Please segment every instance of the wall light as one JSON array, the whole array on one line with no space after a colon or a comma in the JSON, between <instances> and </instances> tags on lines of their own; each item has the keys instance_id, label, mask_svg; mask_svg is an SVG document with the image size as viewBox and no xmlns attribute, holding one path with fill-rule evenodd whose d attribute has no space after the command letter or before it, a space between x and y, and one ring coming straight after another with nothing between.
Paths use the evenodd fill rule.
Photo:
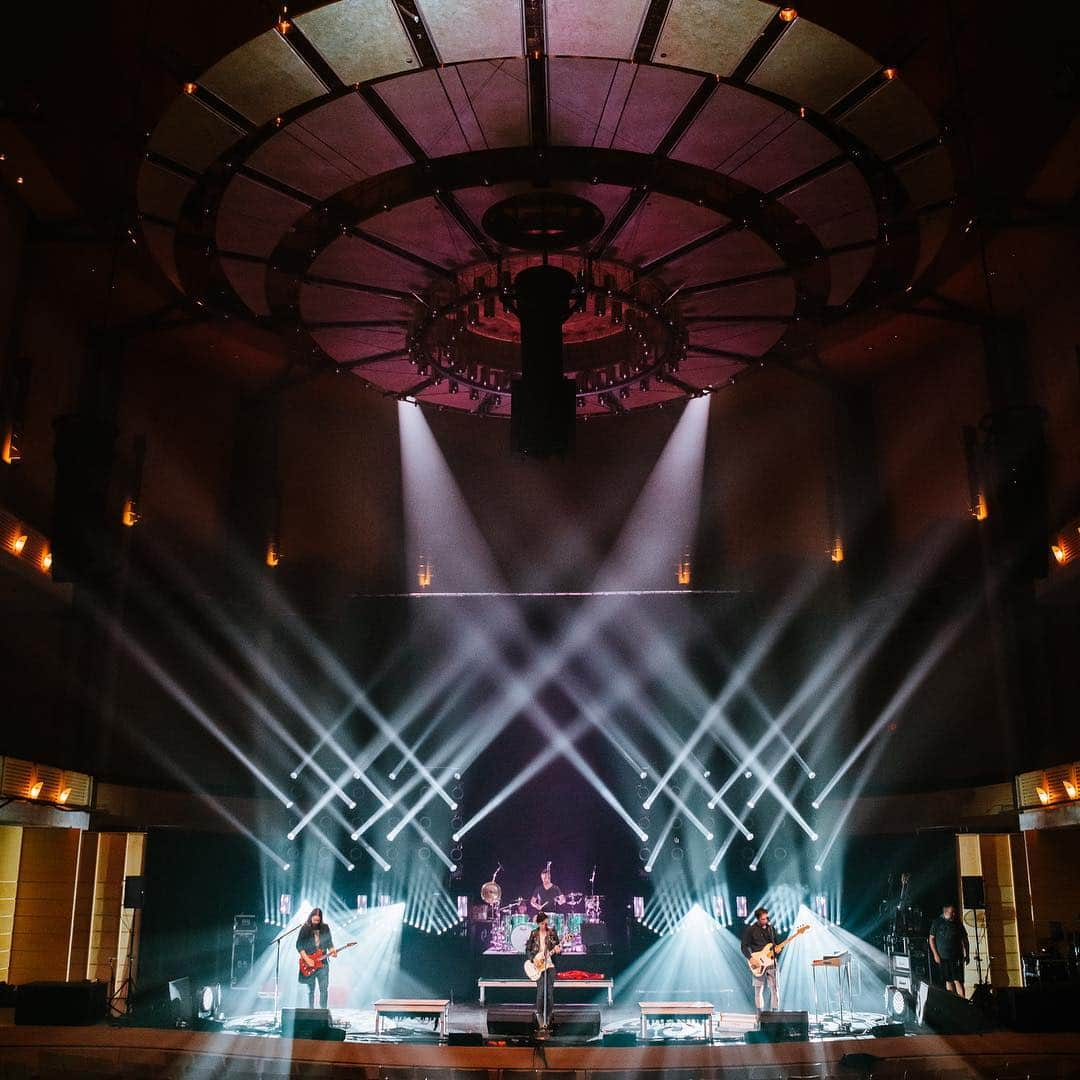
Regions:
<instances>
[{"instance_id":1,"label":"wall light","mask_svg":"<svg viewBox=\"0 0 1080 1080\"><path fill-rule=\"evenodd\" d=\"M1056 543L1051 544L1051 552L1055 560L1059 565L1063 565L1066 561L1066 552L1060 544Z\"/></svg>"},{"instance_id":2,"label":"wall light","mask_svg":"<svg viewBox=\"0 0 1080 1080\"><path fill-rule=\"evenodd\" d=\"M50 550L46 549L43 553L40 560L40 566L43 572L49 572L53 562L53 556Z\"/></svg>"},{"instance_id":3,"label":"wall light","mask_svg":"<svg viewBox=\"0 0 1080 1080\"><path fill-rule=\"evenodd\" d=\"M431 562L427 556L421 555L418 563L417 578L419 587L423 589L431 586L433 578L433 567Z\"/></svg>"},{"instance_id":4,"label":"wall light","mask_svg":"<svg viewBox=\"0 0 1080 1080\"><path fill-rule=\"evenodd\" d=\"M677 583L681 586L689 586L691 583L691 562L689 553L688 552L683 555L678 564L677 569Z\"/></svg>"},{"instance_id":5,"label":"wall light","mask_svg":"<svg viewBox=\"0 0 1080 1080\"><path fill-rule=\"evenodd\" d=\"M12 546L13 550L16 555L21 555L28 541L28 535L24 533L17 536L14 541Z\"/></svg>"},{"instance_id":6,"label":"wall light","mask_svg":"<svg viewBox=\"0 0 1080 1080\"><path fill-rule=\"evenodd\" d=\"M134 527L141 519L141 515L138 511L134 501L130 496L124 502L121 516L122 524L126 527Z\"/></svg>"},{"instance_id":7,"label":"wall light","mask_svg":"<svg viewBox=\"0 0 1080 1080\"><path fill-rule=\"evenodd\" d=\"M898 70L894 67L887 67L883 70L883 74L886 80L892 81L898 76Z\"/></svg>"},{"instance_id":8,"label":"wall light","mask_svg":"<svg viewBox=\"0 0 1080 1080\"><path fill-rule=\"evenodd\" d=\"M1036 793L1041 803L1045 805L1050 802L1050 794L1048 790L1041 786L1036 786Z\"/></svg>"},{"instance_id":9,"label":"wall light","mask_svg":"<svg viewBox=\"0 0 1080 1080\"><path fill-rule=\"evenodd\" d=\"M183 83L183 92L188 95L193 95L197 89L197 84L191 81Z\"/></svg>"},{"instance_id":10,"label":"wall light","mask_svg":"<svg viewBox=\"0 0 1080 1080\"><path fill-rule=\"evenodd\" d=\"M58 796L58 802L65 805L70 797L72 788L66 787L61 790Z\"/></svg>"},{"instance_id":11,"label":"wall light","mask_svg":"<svg viewBox=\"0 0 1080 1080\"><path fill-rule=\"evenodd\" d=\"M268 567L276 567L280 561L280 555L277 541L273 539L268 542L265 557L265 562Z\"/></svg>"},{"instance_id":12,"label":"wall light","mask_svg":"<svg viewBox=\"0 0 1080 1080\"><path fill-rule=\"evenodd\" d=\"M1064 780L1062 783L1068 797L1074 800L1078 797L1078 789L1076 784L1069 780Z\"/></svg>"},{"instance_id":13,"label":"wall light","mask_svg":"<svg viewBox=\"0 0 1080 1080\"><path fill-rule=\"evenodd\" d=\"M988 516L988 508L984 492L980 491L977 493L975 501L970 511L973 518L978 521L985 521Z\"/></svg>"},{"instance_id":14,"label":"wall light","mask_svg":"<svg viewBox=\"0 0 1080 1080\"><path fill-rule=\"evenodd\" d=\"M36 780L31 786L29 790L29 797L32 799L37 799L40 795L43 788L43 780Z\"/></svg>"},{"instance_id":15,"label":"wall light","mask_svg":"<svg viewBox=\"0 0 1080 1080\"><path fill-rule=\"evenodd\" d=\"M834 540L830 552L830 557L831 561L838 564L844 561L845 555L843 543L841 538L838 535Z\"/></svg>"},{"instance_id":16,"label":"wall light","mask_svg":"<svg viewBox=\"0 0 1080 1080\"><path fill-rule=\"evenodd\" d=\"M794 7L788 6L780 9L779 16L781 20L786 23L792 23L797 17L797 11Z\"/></svg>"}]
</instances>

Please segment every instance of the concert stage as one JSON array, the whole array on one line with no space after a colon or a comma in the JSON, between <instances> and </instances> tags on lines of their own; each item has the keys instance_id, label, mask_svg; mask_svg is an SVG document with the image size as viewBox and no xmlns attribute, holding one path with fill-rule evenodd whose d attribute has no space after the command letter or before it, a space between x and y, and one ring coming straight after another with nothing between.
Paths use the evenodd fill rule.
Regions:
<instances>
[{"instance_id":1,"label":"concert stage","mask_svg":"<svg viewBox=\"0 0 1080 1080\"><path fill-rule=\"evenodd\" d=\"M541 1045L513 1047L454 1046L393 1041L348 1041L344 1043L247 1037L232 1034L100 1026L88 1028L0 1027L0 1077L70 1078L74 1076L117 1077L333 1077L350 1073L369 1077L502 1080L525 1075L605 1080L714 1077L718 1080L879 1077L948 1078L1022 1076L1035 1080L1061 1080L1080 1074L1080 1035L1025 1035L1009 1033L948 1037L928 1035L880 1039L840 1039L768 1045L671 1045L627 1047Z\"/></svg>"}]
</instances>

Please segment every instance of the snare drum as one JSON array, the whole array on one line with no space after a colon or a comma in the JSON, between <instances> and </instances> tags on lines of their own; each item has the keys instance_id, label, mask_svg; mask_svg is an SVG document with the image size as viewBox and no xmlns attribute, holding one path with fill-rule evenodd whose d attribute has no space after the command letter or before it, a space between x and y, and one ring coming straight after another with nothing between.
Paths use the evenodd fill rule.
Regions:
<instances>
[{"instance_id":1,"label":"snare drum","mask_svg":"<svg viewBox=\"0 0 1080 1080\"><path fill-rule=\"evenodd\" d=\"M585 906L584 921L588 923L599 923L603 921L603 903L604 897L599 895L593 895L584 897Z\"/></svg>"}]
</instances>

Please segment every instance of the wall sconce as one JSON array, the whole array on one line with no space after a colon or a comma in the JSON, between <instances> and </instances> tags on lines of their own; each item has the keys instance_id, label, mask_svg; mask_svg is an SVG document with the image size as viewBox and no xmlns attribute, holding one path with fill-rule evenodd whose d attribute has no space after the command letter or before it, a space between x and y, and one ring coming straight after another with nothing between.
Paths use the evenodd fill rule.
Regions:
<instances>
[{"instance_id":1,"label":"wall sconce","mask_svg":"<svg viewBox=\"0 0 1080 1080\"><path fill-rule=\"evenodd\" d=\"M53 556L50 550L46 549L41 556L40 563L41 570L46 573L50 572L53 561Z\"/></svg>"},{"instance_id":2,"label":"wall sconce","mask_svg":"<svg viewBox=\"0 0 1080 1080\"><path fill-rule=\"evenodd\" d=\"M29 797L32 799L37 799L40 795L43 788L43 781L39 779L32 784L29 790Z\"/></svg>"},{"instance_id":3,"label":"wall sconce","mask_svg":"<svg viewBox=\"0 0 1080 1080\"><path fill-rule=\"evenodd\" d=\"M122 524L126 527L134 527L141 520L141 516L132 497L128 497L124 503L121 516Z\"/></svg>"},{"instance_id":4,"label":"wall sconce","mask_svg":"<svg viewBox=\"0 0 1080 1080\"><path fill-rule=\"evenodd\" d=\"M689 586L692 580L691 561L689 552L685 552L679 562L677 568L677 583L681 586Z\"/></svg>"},{"instance_id":5,"label":"wall sconce","mask_svg":"<svg viewBox=\"0 0 1080 1080\"><path fill-rule=\"evenodd\" d=\"M65 787L60 792L58 796L58 802L61 804L66 804L71 794L71 787Z\"/></svg>"},{"instance_id":6,"label":"wall sconce","mask_svg":"<svg viewBox=\"0 0 1080 1080\"><path fill-rule=\"evenodd\" d=\"M1041 803L1046 806L1050 801L1050 794L1048 790L1041 786L1036 786L1036 793Z\"/></svg>"},{"instance_id":7,"label":"wall sconce","mask_svg":"<svg viewBox=\"0 0 1080 1080\"><path fill-rule=\"evenodd\" d=\"M1074 800L1078 797L1078 789L1076 784L1069 780L1065 780L1062 782L1065 791L1069 799Z\"/></svg>"},{"instance_id":8,"label":"wall sconce","mask_svg":"<svg viewBox=\"0 0 1080 1080\"><path fill-rule=\"evenodd\" d=\"M13 552L17 555L21 555L28 541L28 535L24 533L20 533L14 540L12 546Z\"/></svg>"},{"instance_id":9,"label":"wall sconce","mask_svg":"<svg viewBox=\"0 0 1080 1080\"><path fill-rule=\"evenodd\" d=\"M419 560L417 574L418 584L421 589L425 589L431 586L433 578L433 566L429 558L422 555Z\"/></svg>"},{"instance_id":10,"label":"wall sconce","mask_svg":"<svg viewBox=\"0 0 1080 1080\"><path fill-rule=\"evenodd\" d=\"M977 492L975 500L970 509L971 516L976 520L981 522L986 520L988 516L988 508L984 492L980 491Z\"/></svg>"},{"instance_id":11,"label":"wall sconce","mask_svg":"<svg viewBox=\"0 0 1080 1080\"><path fill-rule=\"evenodd\" d=\"M271 539L267 545L265 560L266 565L272 568L278 566L280 559L280 554L277 539Z\"/></svg>"},{"instance_id":12,"label":"wall sconce","mask_svg":"<svg viewBox=\"0 0 1080 1080\"><path fill-rule=\"evenodd\" d=\"M844 562L845 554L843 543L841 538L838 535L834 540L831 548L829 554L831 561L838 564Z\"/></svg>"}]
</instances>

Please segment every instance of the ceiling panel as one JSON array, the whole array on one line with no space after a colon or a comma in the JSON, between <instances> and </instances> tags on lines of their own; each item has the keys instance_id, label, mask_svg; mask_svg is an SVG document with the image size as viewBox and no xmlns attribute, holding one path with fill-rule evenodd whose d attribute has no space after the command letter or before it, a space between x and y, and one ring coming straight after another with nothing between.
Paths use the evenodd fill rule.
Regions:
<instances>
[{"instance_id":1,"label":"ceiling panel","mask_svg":"<svg viewBox=\"0 0 1080 1080\"><path fill-rule=\"evenodd\" d=\"M953 193L953 175L949 150L944 146L939 146L896 169L896 174L907 191L913 205L917 208L935 203L949 198Z\"/></svg>"},{"instance_id":2,"label":"ceiling panel","mask_svg":"<svg viewBox=\"0 0 1080 1080\"><path fill-rule=\"evenodd\" d=\"M180 94L158 122L148 145L149 150L163 157L197 171L202 172L238 141L242 133L205 107L192 95Z\"/></svg>"},{"instance_id":3,"label":"ceiling panel","mask_svg":"<svg viewBox=\"0 0 1080 1080\"><path fill-rule=\"evenodd\" d=\"M602 129L602 119L607 112L607 140L617 125L619 114L634 75L634 66L607 60L595 60L578 58L549 59L548 66L549 122L551 142L560 145L594 145Z\"/></svg>"},{"instance_id":4,"label":"ceiling panel","mask_svg":"<svg viewBox=\"0 0 1080 1080\"><path fill-rule=\"evenodd\" d=\"M916 268L913 274L913 280L924 272L937 254L946 237L953 214L952 208L945 208L930 214L919 217L919 250Z\"/></svg>"},{"instance_id":5,"label":"ceiling panel","mask_svg":"<svg viewBox=\"0 0 1080 1080\"><path fill-rule=\"evenodd\" d=\"M312 337L327 354L340 363L405 347L405 329L349 328L335 328L323 330L312 330ZM401 361L382 361L380 364L404 366L415 373L405 358Z\"/></svg>"},{"instance_id":6,"label":"ceiling panel","mask_svg":"<svg viewBox=\"0 0 1080 1080\"><path fill-rule=\"evenodd\" d=\"M401 394L415 386L421 379L412 365L406 360L400 361L386 361L370 365L363 365L355 369L355 373L384 390L394 394Z\"/></svg>"},{"instance_id":7,"label":"ceiling panel","mask_svg":"<svg viewBox=\"0 0 1080 1080\"><path fill-rule=\"evenodd\" d=\"M201 77L200 83L258 126L265 124L277 115L311 99L326 94L326 89L309 68L275 30L270 30L255 38L226 56Z\"/></svg>"},{"instance_id":8,"label":"ceiling panel","mask_svg":"<svg viewBox=\"0 0 1080 1080\"><path fill-rule=\"evenodd\" d=\"M636 266L650 261L669 252L726 223L728 219L715 211L665 195L654 193L647 197L634 215L624 224L609 250L611 256Z\"/></svg>"},{"instance_id":9,"label":"ceiling panel","mask_svg":"<svg viewBox=\"0 0 1080 1080\"><path fill-rule=\"evenodd\" d=\"M745 363L713 357L695 356L691 353L680 362L677 378L681 381L699 388L726 385L730 379L746 369Z\"/></svg>"},{"instance_id":10,"label":"ceiling panel","mask_svg":"<svg viewBox=\"0 0 1080 1080\"><path fill-rule=\"evenodd\" d=\"M596 145L651 154L701 84L700 76L663 68L643 66L632 66L633 76L628 95L619 115L613 116L613 101L605 111ZM618 125L613 130L609 125L613 122Z\"/></svg>"},{"instance_id":11,"label":"ceiling panel","mask_svg":"<svg viewBox=\"0 0 1080 1080\"><path fill-rule=\"evenodd\" d=\"M545 11L547 51L549 55L557 55L632 58L650 0L588 0L587 4L578 0L546 0Z\"/></svg>"},{"instance_id":12,"label":"ceiling panel","mask_svg":"<svg viewBox=\"0 0 1080 1080\"><path fill-rule=\"evenodd\" d=\"M481 255L450 213L432 198L426 198L401 205L364 220L360 225L364 230L407 250L424 252L427 258L446 266L453 266L478 260Z\"/></svg>"},{"instance_id":13,"label":"ceiling panel","mask_svg":"<svg viewBox=\"0 0 1080 1080\"><path fill-rule=\"evenodd\" d=\"M137 202L141 212L175 222L178 217L184 201L194 186L190 180L158 167L150 162L144 162L137 179Z\"/></svg>"},{"instance_id":14,"label":"ceiling panel","mask_svg":"<svg viewBox=\"0 0 1080 1080\"><path fill-rule=\"evenodd\" d=\"M690 351L694 351L695 345L758 356L766 352L783 336L787 328L785 324L774 322L692 324Z\"/></svg>"},{"instance_id":15,"label":"ceiling panel","mask_svg":"<svg viewBox=\"0 0 1080 1080\"><path fill-rule=\"evenodd\" d=\"M402 76L379 84L376 90L428 156L440 156L466 152L471 149L444 85L446 74L443 70L428 70L409 76Z\"/></svg>"},{"instance_id":16,"label":"ceiling panel","mask_svg":"<svg viewBox=\"0 0 1080 1080\"><path fill-rule=\"evenodd\" d=\"M877 215L871 194L859 170L849 162L805 184L783 197L780 202L810 226L825 248L876 238L878 228Z\"/></svg>"},{"instance_id":17,"label":"ceiling panel","mask_svg":"<svg viewBox=\"0 0 1080 1080\"><path fill-rule=\"evenodd\" d=\"M879 69L880 65L870 56L842 38L807 20L798 18L780 38L748 80L752 84L823 113L847 93Z\"/></svg>"},{"instance_id":18,"label":"ceiling panel","mask_svg":"<svg viewBox=\"0 0 1080 1080\"><path fill-rule=\"evenodd\" d=\"M154 258L170 281L178 288L182 288L176 263L174 250L175 240L175 229L143 221L141 225L141 230L150 251Z\"/></svg>"},{"instance_id":19,"label":"ceiling panel","mask_svg":"<svg viewBox=\"0 0 1080 1080\"><path fill-rule=\"evenodd\" d=\"M255 182L242 175L236 175L230 183L222 199L217 220L216 239L219 249L269 257L282 236L294 222L307 212L308 208L305 204Z\"/></svg>"},{"instance_id":20,"label":"ceiling panel","mask_svg":"<svg viewBox=\"0 0 1080 1080\"><path fill-rule=\"evenodd\" d=\"M673 0L652 57L653 61L725 76L730 75L777 10L777 6L754 0Z\"/></svg>"},{"instance_id":21,"label":"ceiling panel","mask_svg":"<svg viewBox=\"0 0 1080 1080\"><path fill-rule=\"evenodd\" d=\"M342 236L332 242L311 265L308 272L313 275L365 284L378 285L400 291L412 290L421 291L427 288L431 274L426 269L355 237Z\"/></svg>"},{"instance_id":22,"label":"ceiling panel","mask_svg":"<svg viewBox=\"0 0 1080 1080\"><path fill-rule=\"evenodd\" d=\"M754 314L759 315L789 315L794 310L795 298L794 285L788 276L779 276L735 286L725 287L694 294L682 300L681 309L685 315L723 314L728 315Z\"/></svg>"},{"instance_id":23,"label":"ceiling panel","mask_svg":"<svg viewBox=\"0 0 1080 1080\"><path fill-rule=\"evenodd\" d=\"M305 35L345 83L356 84L418 66L415 55L392 0L339 0L296 17L296 22Z\"/></svg>"},{"instance_id":24,"label":"ceiling panel","mask_svg":"<svg viewBox=\"0 0 1080 1080\"><path fill-rule=\"evenodd\" d=\"M839 148L829 139L803 120L785 114L784 118L775 122L738 155L743 161L736 167L725 166L721 170L742 182L764 192L770 192L799 178L840 154Z\"/></svg>"},{"instance_id":25,"label":"ceiling panel","mask_svg":"<svg viewBox=\"0 0 1080 1080\"><path fill-rule=\"evenodd\" d=\"M268 139L249 159L253 167L293 187L323 199L372 175L407 164L412 160L371 109L358 95L351 93L327 103Z\"/></svg>"},{"instance_id":26,"label":"ceiling panel","mask_svg":"<svg viewBox=\"0 0 1080 1080\"><path fill-rule=\"evenodd\" d=\"M409 318L411 313L408 305L396 299L324 285L305 283L301 286L300 303L302 319L306 322L365 320L381 318L398 319Z\"/></svg>"},{"instance_id":27,"label":"ceiling panel","mask_svg":"<svg viewBox=\"0 0 1080 1080\"><path fill-rule=\"evenodd\" d=\"M483 143L475 149L529 145L528 99L525 61L516 59L506 60L463 65L446 72L445 82L448 88L454 85L452 74L456 73L463 93L460 97L452 95L455 108L463 123L471 115L479 125Z\"/></svg>"},{"instance_id":28,"label":"ceiling panel","mask_svg":"<svg viewBox=\"0 0 1080 1080\"><path fill-rule=\"evenodd\" d=\"M509 57L520 57L524 55L523 39L522 6L520 0L419 0L417 5L442 62L447 64L470 60Z\"/></svg>"},{"instance_id":29,"label":"ceiling panel","mask_svg":"<svg viewBox=\"0 0 1080 1080\"><path fill-rule=\"evenodd\" d=\"M782 261L772 247L760 237L746 230L732 232L665 265L660 272L664 280L673 288L720 280L771 269L782 265Z\"/></svg>"},{"instance_id":30,"label":"ceiling panel","mask_svg":"<svg viewBox=\"0 0 1080 1080\"><path fill-rule=\"evenodd\" d=\"M253 313L260 316L269 315L270 311L266 296L266 265L239 260L223 259L221 263L223 271L234 291Z\"/></svg>"},{"instance_id":31,"label":"ceiling panel","mask_svg":"<svg viewBox=\"0 0 1080 1080\"><path fill-rule=\"evenodd\" d=\"M847 301L855 290L864 280L874 261L875 252L872 248L829 257L829 267L831 282L828 303L833 306L840 305Z\"/></svg>"},{"instance_id":32,"label":"ceiling panel","mask_svg":"<svg viewBox=\"0 0 1080 1080\"><path fill-rule=\"evenodd\" d=\"M781 107L759 96L726 84L718 84L706 103L696 116L672 151L672 158L715 170L734 156L785 113Z\"/></svg>"},{"instance_id":33,"label":"ceiling panel","mask_svg":"<svg viewBox=\"0 0 1080 1080\"><path fill-rule=\"evenodd\" d=\"M923 103L899 78L882 83L881 87L841 118L840 123L882 158L887 160L938 135L938 129Z\"/></svg>"}]
</instances>

